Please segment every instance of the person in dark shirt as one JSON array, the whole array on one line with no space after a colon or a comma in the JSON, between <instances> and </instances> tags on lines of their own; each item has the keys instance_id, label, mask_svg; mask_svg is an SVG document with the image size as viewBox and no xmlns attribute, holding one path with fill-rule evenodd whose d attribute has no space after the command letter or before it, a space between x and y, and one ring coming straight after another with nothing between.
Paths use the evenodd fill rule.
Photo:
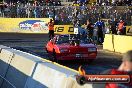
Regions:
<instances>
[{"instance_id":1,"label":"person in dark shirt","mask_svg":"<svg viewBox=\"0 0 132 88\"><path fill-rule=\"evenodd\" d=\"M114 19L111 23L111 28L112 34L117 34L117 28L116 30L117 26L118 23L115 18Z\"/></svg>"},{"instance_id":2,"label":"person in dark shirt","mask_svg":"<svg viewBox=\"0 0 132 88\"><path fill-rule=\"evenodd\" d=\"M87 20L87 25L86 30L87 28L89 38L93 39L93 34L94 26L92 22L90 21L92 20Z\"/></svg>"},{"instance_id":3,"label":"person in dark shirt","mask_svg":"<svg viewBox=\"0 0 132 88\"><path fill-rule=\"evenodd\" d=\"M98 31L97 29L98 41L99 42L97 43L102 44L104 40L103 30L105 26L104 23L104 21L103 23L100 19L100 17L97 22L96 22L94 26L97 27Z\"/></svg>"}]
</instances>

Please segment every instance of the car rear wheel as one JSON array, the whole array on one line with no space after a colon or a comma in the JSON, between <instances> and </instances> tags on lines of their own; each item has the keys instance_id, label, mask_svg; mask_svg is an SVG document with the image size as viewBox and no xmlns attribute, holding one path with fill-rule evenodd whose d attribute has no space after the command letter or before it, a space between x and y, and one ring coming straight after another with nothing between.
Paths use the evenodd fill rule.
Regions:
<instances>
[{"instance_id":1,"label":"car rear wheel","mask_svg":"<svg viewBox=\"0 0 132 88\"><path fill-rule=\"evenodd\" d=\"M48 51L46 47L45 49L48 54Z\"/></svg>"},{"instance_id":2,"label":"car rear wheel","mask_svg":"<svg viewBox=\"0 0 132 88\"><path fill-rule=\"evenodd\" d=\"M56 57L56 53L54 49L53 50L52 57L53 55L52 60L52 61L57 62L58 62L57 58Z\"/></svg>"}]
</instances>

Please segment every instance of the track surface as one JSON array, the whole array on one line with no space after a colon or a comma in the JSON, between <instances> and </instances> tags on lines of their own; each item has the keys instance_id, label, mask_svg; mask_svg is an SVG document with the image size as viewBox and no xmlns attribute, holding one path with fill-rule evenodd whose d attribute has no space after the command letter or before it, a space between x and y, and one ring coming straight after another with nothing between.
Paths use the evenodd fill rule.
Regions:
<instances>
[{"instance_id":1,"label":"track surface","mask_svg":"<svg viewBox=\"0 0 132 88\"><path fill-rule=\"evenodd\" d=\"M39 56L46 59L49 59L48 55L44 49L44 47L46 44L48 40L48 35L44 34L24 34L8 33L0 33L0 44L3 45L8 46L13 48L18 49L25 52L31 53L35 55ZM98 54L97 58L94 62L90 63L90 64L78 61L70 62L72 61L64 62L66 61L60 62L59 63L61 64L77 70L80 65L84 66L83 67L86 71L86 73L91 74L96 74L103 71L107 69L116 68L120 65L121 61L121 55L112 53L113 52L107 52L103 50L102 51L102 46L98 46Z\"/></svg>"}]
</instances>

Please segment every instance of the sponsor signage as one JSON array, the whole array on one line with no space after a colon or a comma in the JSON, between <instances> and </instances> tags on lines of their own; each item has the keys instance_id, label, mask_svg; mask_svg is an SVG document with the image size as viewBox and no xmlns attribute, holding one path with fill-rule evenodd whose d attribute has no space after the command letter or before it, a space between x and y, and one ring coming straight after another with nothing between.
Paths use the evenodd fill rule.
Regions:
<instances>
[{"instance_id":1,"label":"sponsor signage","mask_svg":"<svg viewBox=\"0 0 132 88\"><path fill-rule=\"evenodd\" d=\"M48 18L0 18L0 20L3 20L1 21L0 22L0 32L8 32L23 33L48 33L48 28L47 23L51 20Z\"/></svg>"},{"instance_id":2,"label":"sponsor signage","mask_svg":"<svg viewBox=\"0 0 132 88\"><path fill-rule=\"evenodd\" d=\"M74 30L73 25L55 25L54 28L55 33L58 34L74 34Z\"/></svg>"},{"instance_id":3,"label":"sponsor signage","mask_svg":"<svg viewBox=\"0 0 132 88\"><path fill-rule=\"evenodd\" d=\"M43 21L39 20L27 20L19 23L19 27L20 29L31 30L35 30L33 31L37 30L35 31L40 30L48 30L47 23Z\"/></svg>"}]
</instances>

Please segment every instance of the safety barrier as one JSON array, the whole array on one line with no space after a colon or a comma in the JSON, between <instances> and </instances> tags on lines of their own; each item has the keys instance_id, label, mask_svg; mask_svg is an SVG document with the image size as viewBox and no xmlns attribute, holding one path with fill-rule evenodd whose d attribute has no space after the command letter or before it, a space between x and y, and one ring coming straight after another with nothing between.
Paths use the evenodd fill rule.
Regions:
<instances>
[{"instance_id":1,"label":"safety barrier","mask_svg":"<svg viewBox=\"0 0 132 88\"><path fill-rule=\"evenodd\" d=\"M0 75L7 80L13 85L17 88L53 88L82 88L86 87L88 88L92 88L92 85L88 84L83 85L85 86L81 86L78 84L77 83L74 76L78 74L78 72L74 70L69 68L47 60L31 54L23 52L18 50L12 49L10 47L6 47L0 46L1 47L0 58ZM3 88L12 88L8 85L6 84L8 83L0 79L0 87ZM4 64L6 65L3 65Z\"/></svg>"},{"instance_id":2,"label":"safety barrier","mask_svg":"<svg viewBox=\"0 0 132 88\"><path fill-rule=\"evenodd\" d=\"M9 51L9 49L7 47L0 46L4 48L7 48L6 50L5 49L3 49L2 48L0 49L1 51L0 51L0 74L2 77L0 77L1 80L0 80L0 85L2 85L5 80L3 78L5 78L6 75L5 74L7 74L7 71L9 67L9 63L10 63L12 55L13 56L13 53ZM2 77L4 77L2 78ZM6 59L5 59L6 58ZM4 63L3 63L4 62Z\"/></svg>"},{"instance_id":3,"label":"safety barrier","mask_svg":"<svg viewBox=\"0 0 132 88\"><path fill-rule=\"evenodd\" d=\"M132 26L126 26L126 35L132 35Z\"/></svg>"},{"instance_id":4,"label":"safety barrier","mask_svg":"<svg viewBox=\"0 0 132 88\"><path fill-rule=\"evenodd\" d=\"M116 52L123 53L127 52L128 50L132 50L132 36L130 36L118 35L106 34L105 37L103 45L103 49L105 49Z\"/></svg>"},{"instance_id":5,"label":"safety barrier","mask_svg":"<svg viewBox=\"0 0 132 88\"><path fill-rule=\"evenodd\" d=\"M111 51L114 51L114 45L113 47L114 43L113 45L114 42L112 38L113 38L113 35L110 35L106 34L104 39L103 48L103 49L107 49Z\"/></svg>"}]
</instances>

